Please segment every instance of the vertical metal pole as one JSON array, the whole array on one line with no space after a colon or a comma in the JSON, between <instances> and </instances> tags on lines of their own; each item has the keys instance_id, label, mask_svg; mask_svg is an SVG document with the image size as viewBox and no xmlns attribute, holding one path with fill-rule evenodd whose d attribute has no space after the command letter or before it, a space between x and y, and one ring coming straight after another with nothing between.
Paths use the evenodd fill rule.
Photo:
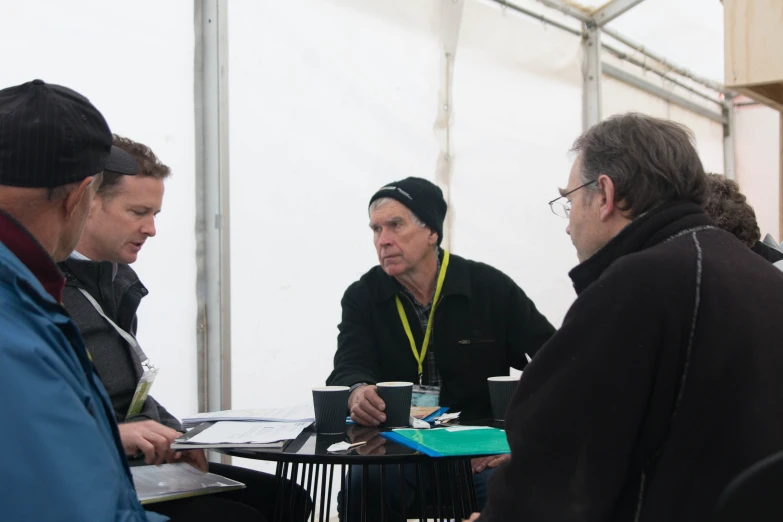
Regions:
<instances>
[{"instance_id":1,"label":"vertical metal pole","mask_svg":"<svg viewBox=\"0 0 783 522\"><path fill-rule=\"evenodd\" d=\"M198 368L205 376L199 407L207 411L230 408L230 329L229 222L228 137L227 0L195 0L196 47L195 66L195 89L198 249L199 270L198 275L199 323L205 330L204 345L198 348L205 353L205 367Z\"/></svg>"},{"instance_id":2,"label":"vertical metal pole","mask_svg":"<svg viewBox=\"0 0 783 522\"><path fill-rule=\"evenodd\" d=\"M729 99L727 104L724 105L723 112L726 121L723 126L724 132L723 148L724 154L724 174L729 179L736 180L735 146L736 126L735 110L733 100Z\"/></svg>"},{"instance_id":3,"label":"vertical metal pole","mask_svg":"<svg viewBox=\"0 0 783 522\"><path fill-rule=\"evenodd\" d=\"M227 0L194 0L195 52L194 67L197 199L196 204L198 329L198 391L200 411L213 411L231 408L230 326L230 257L228 132L228 81Z\"/></svg>"},{"instance_id":4,"label":"vertical metal pole","mask_svg":"<svg viewBox=\"0 0 783 522\"><path fill-rule=\"evenodd\" d=\"M436 165L435 178L436 182L444 192L444 196L449 208L443 228L442 248L452 249L452 225L455 211L451 204L451 185L453 170L453 155L451 133L453 106L453 99L452 92L454 73L454 68L461 21L465 0L440 0L440 36L441 51L440 86L438 100L438 106L434 128L440 151Z\"/></svg>"},{"instance_id":5,"label":"vertical metal pole","mask_svg":"<svg viewBox=\"0 0 783 522\"><path fill-rule=\"evenodd\" d=\"M583 94L583 130L586 130L600 121L602 116L601 91L602 68L601 61L601 29L594 24L585 24L583 33L582 50Z\"/></svg>"}]
</instances>

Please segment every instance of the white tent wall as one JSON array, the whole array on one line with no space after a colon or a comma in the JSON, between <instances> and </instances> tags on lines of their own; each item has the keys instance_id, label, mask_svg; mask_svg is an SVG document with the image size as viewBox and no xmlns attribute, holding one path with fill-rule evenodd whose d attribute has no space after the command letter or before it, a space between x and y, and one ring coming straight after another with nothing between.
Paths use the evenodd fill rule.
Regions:
<instances>
[{"instance_id":1,"label":"white tent wall","mask_svg":"<svg viewBox=\"0 0 783 522\"><path fill-rule=\"evenodd\" d=\"M603 75L602 80L602 101L603 117L606 118L612 115L625 113L631 111L642 112L651 116L666 119L668 111L668 102L658 97L629 85L619 80Z\"/></svg>"},{"instance_id":2,"label":"white tent wall","mask_svg":"<svg viewBox=\"0 0 783 522\"><path fill-rule=\"evenodd\" d=\"M0 74L0 85L8 86L38 78L73 88L88 97L103 114L114 132L148 145L172 170L172 177L167 181L163 209L156 222L158 235L147 242L133 266L150 292L142 302L139 314L139 341L150 358L162 370L151 393L176 416L197 410L196 379L196 271L194 226L195 208L193 73L194 36L192 3L140 0L118 12L117 4L100 0L37 0L33 2L5 2L0 20L0 54L3 58Z\"/></svg>"},{"instance_id":3,"label":"white tent wall","mask_svg":"<svg viewBox=\"0 0 783 522\"><path fill-rule=\"evenodd\" d=\"M705 169L709 172L724 173L723 125L719 123L613 78L603 75L602 82L602 98L603 118L632 111L670 120L683 124L694 133L696 147ZM639 68L625 63L622 68L643 79L670 92L684 97L691 102L717 112L719 109L717 104L711 104L672 85L651 73L639 75ZM607 61L614 63L616 62L609 56Z\"/></svg>"},{"instance_id":4,"label":"white tent wall","mask_svg":"<svg viewBox=\"0 0 783 522\"><path fill-rule=\"evenodd\" d=\"M432 127L437 112L439 80L439 4L437 0L374 1L356 0L303 0L295 3L235 1L229 7L229 46L231 202L232 406L238 408L274 403L284 405L311 401L310 387L323 384L331 370L340 313L340 300L346 287L377 262L368 223L367 204L371 195L386 182L412 175L433 179L438 150Z\"/></svg>"},{"instance_id":5,"label":"white tent wall","mask_svg":"<svg viewBox=\"0 0 783 522\"><path fill-rule=\"evenodd\" d=\"M569 148L581 131L581 99L580 38L503 8L497 4L477 0L467 2L463 13L454 77L453 171L450 211L452 215L451 248L455 253L491 264L511 276L533 300L554 325L559 326L575 295L566 272L578 263L575 252L565 231L567 221L551 213L548 202L558 196L557 188L566 184L570 167ZM557 107L558 117L552 118L552 107Z\"/></svg>"},{"instance_id":6,"label":"white tent wall","mask_svg":"<svg viewBox=\"0 0 783 522\"><path fill-rule=\"evenodd\" d=\"M692 131L695 137L696 147L703 164L705 171L715 173L725 173L724 152L724 136L723 125L673 104L669 104L669 113L668 118L684 125Z\"/></svg>"},{"instance_id":7,"label":"white tent wall","mask_svg":"<svg viewBox=\"0 0 783 522\"><path fill-rule=\"evenodd\" d=\"M769 233L778 241L783 240L779 229L780 201L780 156L778 147L780 143L780 112L761 105L747 105L736 108L737 142L736 146L737 180L749 203L753 206L762 235Z\"/></svg>"},{"instance_id":8,"label":"white tent wall","mask_svg":"<svg viewBox=\"0 0 783 522\"><path fill-rule=\"evenodd\" d=\"M721 82L724 74L723 21L724 14L722 0L645 0L608 24L609 26L668 59L673 63L686 67L697 74ZM606 0L586 0L586 4L597 6L606 3Z\"/></svg>"}]
</instances>

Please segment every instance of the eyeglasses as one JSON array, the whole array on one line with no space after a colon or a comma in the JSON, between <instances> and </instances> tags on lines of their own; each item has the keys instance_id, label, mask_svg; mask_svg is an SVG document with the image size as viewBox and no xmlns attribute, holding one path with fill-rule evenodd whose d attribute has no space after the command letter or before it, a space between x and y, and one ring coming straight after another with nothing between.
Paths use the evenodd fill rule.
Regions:
<instances>
[{"instance_id":1,"label":"eyeglasses","mask_svg":"<svg viewBox=\"0 0 783 522\"><path fill-rule=\"evenodd\" d=\"M569 218L571 206L571 202L565 197L596 182L593 180L582 185L549 202L549 205L553 213L558 216L564 218Z\"/></svg>"}]
</instances>

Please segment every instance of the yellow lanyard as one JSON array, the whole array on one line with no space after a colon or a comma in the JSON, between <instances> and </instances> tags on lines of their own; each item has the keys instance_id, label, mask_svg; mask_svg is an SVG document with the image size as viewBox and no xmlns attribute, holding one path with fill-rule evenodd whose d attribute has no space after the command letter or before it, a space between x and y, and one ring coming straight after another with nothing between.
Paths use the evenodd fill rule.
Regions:
<instances>
[{"instance_id":1,"label":"yellow lanyard","mask_svg":"<svg viewBox=\"0 0 783 522\"><path fill-rule=\"evenodd\" d=\"M422 383L423 369L423 363L425 359L431 333L435 309L441 292L449 261L449 252L444 249L444 256L437 282L434 296L421 351L417 350L414 338L402 303L398 296L395 296L397 309L405 331L408 337L413 354L418 364L419 382Z\"/></svg>"}]
</instances>

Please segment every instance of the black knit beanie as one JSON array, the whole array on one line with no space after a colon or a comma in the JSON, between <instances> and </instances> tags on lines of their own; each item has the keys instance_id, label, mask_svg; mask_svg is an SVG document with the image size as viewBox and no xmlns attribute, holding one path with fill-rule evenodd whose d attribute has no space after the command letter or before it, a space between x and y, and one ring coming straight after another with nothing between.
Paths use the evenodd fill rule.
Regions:
<instances>
[{"instance_id":1,"label":"black knit beanie","mask_svg":"<svg viewBox=\"0 0 783 522\"><path fill-rule=\"evenodd\" d=\"M370 198L369 206L377 199L390 198L397 200L408 208L428 226L438 234L438 246L443 238L443 225L447 210L447 204L443 196L442 190L435 184L425 179L416 177L409 177L402 180L393 182L381 188Z\"/></svg>"}]
</instances>

